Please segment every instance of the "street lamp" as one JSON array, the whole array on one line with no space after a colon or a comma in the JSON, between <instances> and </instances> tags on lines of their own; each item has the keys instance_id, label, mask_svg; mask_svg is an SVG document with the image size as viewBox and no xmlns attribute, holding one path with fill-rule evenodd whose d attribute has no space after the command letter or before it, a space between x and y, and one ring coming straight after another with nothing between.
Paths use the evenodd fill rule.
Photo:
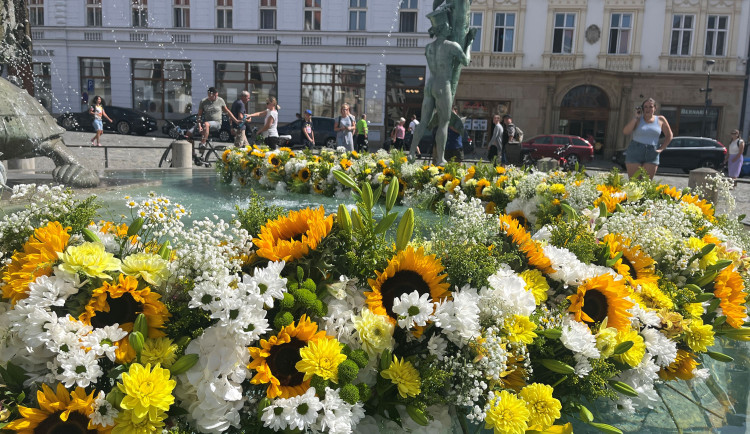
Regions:
<instances>
[{"instance_id":1,"label":"street lamp","mask_svg":"<svg viewBox=\"0 0 750 434\"><path fill-rule=\"evenodd\" d=\"M705 92L705 101L703 117L702 126L702 136L705 137L707 136L706 128L707 120L708 108L711 104L710 93L712 90L710 87L710 80L711 72L716 61L712 59L708 59L705 61L707 76L706 87L700 89L701 92Z\"/></svg>"},{"instance_id":2,"label":"street lamp","mask_svg":"<svg viewBox=\"0 0 750 434\"><path fill-rule=\"evenodd\" d=\"M276 46L276 97L278 101L279 95L279 70L280 72L279 63L279 49L281 44L280 40L277 39L273 41Z\"/></svg>"}]
</instances>

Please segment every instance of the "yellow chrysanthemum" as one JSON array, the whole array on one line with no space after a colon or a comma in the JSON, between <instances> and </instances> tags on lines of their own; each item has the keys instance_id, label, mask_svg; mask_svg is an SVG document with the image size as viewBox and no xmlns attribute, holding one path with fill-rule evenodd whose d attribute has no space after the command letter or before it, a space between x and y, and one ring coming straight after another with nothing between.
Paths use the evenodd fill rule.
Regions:
<instances>
[{"instance_id":1,"label":"yellow chrysanthemum","mask_svg":"<svg viewBox=\"0 0 750 434\"><path fill-rule=\"evenodd\" d=\"M741 328L747 316L747 307L745 303L748 294L744 290L744 284L742 278L733 265L731 265L720 272L714 280L714 296L720 299L720 306L723 313L727 318L726 323L735 328Z\"/></svg>"},{"instance_id":2,"label":"yellow chrysanthemum","mask_svg":"<svg viewBox=\"0 0 750 434\"><path fill-rule=\"evenodd\" d=\"M716 264L719 258L718 259L717 249L713 248L708 254L702 256L699 260L699 267L704 271L708 266ZM701 239L694 237L690 237L686 243L689 248L695 251L700 251L708 244Z\"/></svg>"},{"instance_id":3,"label":"yellow chrysanthemum","mask_svg":"<svg viewBox=\"0 0 750 434\"><path fill-rule=\"evenodd\" d=\"M501 228L512 241L525 255L530 265L540 270L547 275L555 272L551 265L551 261L544 254L542 248L536 241L532 240L530 234L510 215L504 214L499 217L501 224Z\"/></svg>"},{"instance_id":4,"label":"yellow chrysanthemum","mask_svg":"<svg viewBox=\"0 0 750 434\"><path fill-rule=\"evenodd\" d=\"M687 318L696 319L701 318L704 312L704 307L702 303L686 303L683 307L687 314Z\"/></svg>"},{"instance_id":5,"label":"yellow chrysanthemum","mask_svg":"<svg viewBox=\"0 0 750 434\"><path fill-rule=\"evenodd\" d=\"M122 382L117 384L118 389L125 394L120 405L123 410L132 410L131 418L135 424L147 419L151 422L162 420L166 417L166 413L175 400L172 392L177 382L170 378L170 372L157 364L152 369L150 364L142 365L138 363L132 363L128 372L122 374Z\"/></svg>"},{"instance_id":6,"label":"yellow chrysanthemum","mask_svg":"<svg viewBox=\"0 0 750 434\"><path fill-rule=\"evenodd\" d=\"M601 194L593 203L594 207L599 207L600 203L604 203L608 212L614 212L616 208L616 205L624 201L628 196L617 187L602 185L597 185L597 189Z\"/></svg>"},{"instance_id":7,"label":"yellow chrysanthemum","mask_svg":"<svg viewBox=\"0 0 750 434\"><path fill-rule=\"evenodd\" d=\"M503 390L491 401L485 417L485 426L489 429L494 429L495 434L524 434L528 426L528 422L530 414L525 401L510 392Z\"/></svg>"},{"instance_id":8,"label":"yellow chrysanthemum","mask_svg":"<svg viewBox=\"0 0 750 434\"><path fill-rule=\"evenodd\" d=\"M600 356L604 359L610 357L614 352L614 350L618 343L617 338L618 331L614 328L610 327L602 327L595 337L596 341L596 347L600 352Z\"/></svg>"},{"instance_id":9,"label":"yellow chrysanthemum","mask_svg":"<svg viewBox=\"0 0 750 434\"><path fill-rule=\"evenodd\" d=\"M64 250L70 237L70 227L63 228L59 222L49 222L46 226L36 229L33 234L20 250L13 254L11 262L4 271L2 278L5 284L2 288L3 297L10 300L11 304L27 297L28 291L28 285L42 275L50 275L54 264L58 261L58 254Z\"/></svg>"},{"instance_id":10,"label":"yellow chrysanthemum","mask_svg":"<svg viewBox=\"0 0 750 434\"><path fill-rule=\"evenodd\" d=\"M38 408L19 406L18 408L21 418L13 421L2 428L22 434L34 434L38 432L76 434L109 433L111 428L106 428L92 423L88 416L93 412L94 391L87 395L83 388L78 387L73 391L69 392L62 384L58 383L55 391L46 384L42 384L42 390L37 391L37 402Z\"/></svg>"},{"instance_id":11,"label":"yellow chrysanthemum","mask_svg":"<svg viewBox=\"0 0 750 434\"><path fill-rule=\"evenodd\" d=\"M550 186L549 191L552 194L557 195L561 195L566 193L565 184L555 183Z\"/></svg>"},{"instance_id":12,"label":"yellow chrysanthemum","mask_svg":"<svg viewBox=\"0 0 750 434\"><path fill-rule=\"evenodd\" d=\"M383 350L392 348L392 338L394 333L395 325L387 316L375 314L365 307L360 314L352 317L353 325L358 334L363 349L367 352L369 356L373 356L381 354Z\"/></svg>"},{"instance_id":13,"label":"yellow chrysanthemum","mask_svg":"<svg viewBox=\"0 0 750 434\"><path fill-rule=\"evenodd\" d=\"M672 339L681 334L682 334L687 323L683 317L679 313L666 310L662 310L657 313L661 321L663 333L669 338Z\"/></svg>"},{"instance_id":14,"label":"yellow chrysanthemum","mask_svg":"<svg viewBox=\"0 0 750 434\"><path fill-rule=\"evenodd\" d=\"M545 430L554 424L554 423L561 415L560 411L562 407L560 401L552 396L554 389L549 385L537 383L533 383L525 387L520 391L519 396L525 401L530 414L528 422L529 426L538 426L541 430Z\"/></svg>"},{"instance_id":15,"label":"yellow chrysanthemum","mask_svg":"<svg viewBox=\"0 0 750 434\"><path fill-rule=\"evenodd\" d=\"M692 379L694 375L693 372L699 364L695 359L693 353L686 351L682 349L678 349L675 361L668 366L661 369L658 373L661 379L669 381L680 379L686 381Z\"/></svg>"},{"instance_id":16,"label":"yellow chrysanthemum","mask_svg":"<svg viewBox=\"0 0 750 434\"><path fill-rule=\"evenodd\" d=\"M466 182L474 177L476 172L476 167L474 166L470 166L467 170L465 175L463 179L464 182Z\"/></svg>"},{"instance_id":17,"label":"yellow chrysanthemum","mask_svg":"<svg viewBox=\"0 0 750 434\"><path fill-rule=\"evenodd\" d=\"M170 338L166 337L151 339L146 339L144 345L141 356L141 364L149 364L154 365L159 364L167 368L171 367L176 360L176 354L178 347Z\"/></svg>"},{"instance_id":18,"label":"yellow chrysanthemum","mask_svg":"<svg viewBox=\"0 0 750 434\"><path fill-rule=\"evenodd\" d=\"M131 276L120 275L116 284L104 282L102 287L94 289L88 302L78 320L97 328L118 324L120 328L129 333L133 330L133 324L138 314L143 313L146 317L148 325L148 338L155 338L164 337L165 333L161 330L167 320L171 316L166 307L160 300L161 295L152 291L148 286L138 290L138 280ZM116 356L119 363L126 363L132 361L135 356L135 352L128 342L130 338L126 337L119 341Z\"/></svg>"},{"instance_id":19,"label":"yellow chrysanthemum","mask_svg":"<svg viewBox=\"0 0 750 434\"><path fill-rule=\"evenodd\" d=\"M641 335L637 331L630 329L623 331L619 331L617 335L617 345L629 341L633 342L632 347L624 353L616 355L615 359L632 367L638 366L641 362L645 353L646 348L645 343Z\"/></svg>"},{"instance_id":20,"label":"yellow chrysanthemum","mask_svg":"<svg viewBox=\"0 0 750 434\"><path fill-rule=\"evenodd\" d=\"M253 239L253 242L258 249L256 254L273 262L282 260L289 262L307 255L310 250L315 250L322 239L330 233L334 220L333 214L326 217L324 209L322 205L318 210L307 209L296 211L290 211L288 215L269 221L262 227L258 238Z\"/></svg>"},{"instance_id":21,"label":"yellow chrysanthemum","mask_svg":"<svg viewBox=\"0 0 750 434\"><path fill-rule=\"evenodd\" d=\"M399 394L402 398L414 397L420 394L421 390L421 383L419 373L410 361L404 359L400 360L394 355L393 360L388 368L379 373L383 378L388 379L397 386Z\"/></svg>"},{"instance_id":22,"label":"yellow chrysanthemum","mask_svg":"<svg viewBox=\"0 0 750 434\"><path fill-rule=\"evenodd\" d=\"M534 269L527 269L520 273L520 277L523 278L526 284L526 289L532 291L537 305L547 300L550 287L548 282L540 270Z\"/></svg>"},{"instance_id":23,"label":"yellow chrysanthemum","mask_svg":"<svg viewBox=\"0 0 750 434\"><path fill-rule=\"evenodd\" d=\"M365 293L367 305L372 312L378 315L386 315L394 325L398 316L392 310L394 300L416 290L420 294L430 294L430 298L435 302L450 297L449 284L444 281L448 275L442 273L444 268L435 255L426 255L422 246L417 250L410 246L396 254L389 262L385 270L381 272L375 271L377 278L367 280L373 291Z\"/></svg>"},{"instance_id":24,"label":"yellow chrysanthemum","mask_svg":"<svg viewBox=\"0 0 750 434\"><path fill-rule=\"evenodd\" d=\"M602 243L606 243L609 250L609 255L611 259L622 253L621 257L611 266L617 273L623 276L630 285L635 289L638 285L655 284L658 282L658 277L655 273L655 261L642 250L640 246L632 246L630 240L618 234L606 234L602 240Z\"/></svg>"},{"instance_id":25,"label":"yellow chrysanthemum","mask_svg":"<svg viewBox=\"0 0 750 434\"><path fill-rule=\"evenodd\" d=\"M538 326L530 320L527 316L519 315L513 315L513 317L506 319L505 326L509 341L514 343L521 342L527 344L531 344L537 335L534 331Z\"/></svg>"},{"instance_id":26,"label":"yellow chrysanthemum","mask_svg":"<svg viewBox=\"0 0 750 434\"><path fill-rule=\"evenodd\" d=\"M326 336L325 331L318 331L318 325L303 314L296 326L294 323L285 326L276 336L271 336L268 340L262 339L259 347L252 347L248 349L253 360L247 367L254 370L258 373L250 380L251 384L269 384L266 393L268 398L288 398L304 394L310 386L310 380L304 380L304 374L295 368L296 363L302 359L300 350L311 342L333 338Z\"/></svg>"},{"instance_id":27,"label":"yellow chrysanthemum","mask_svg":"<svg viewBox=\"0 0 750 434\"><path fill-rule=\"evenodd\" d=\"M613 276L608 273L585 280L577 289L577 293L566 298L571 302L569 311L574 314L576 320L580 322L599 323L607 319L608 325L622 331L629 328L631 314L626 310L632 307L633 303L625 299L631 293L623 280L615 280Z\"/></svg>"},{"instance_id":28,"label":"yellow chrysanthemum","mask_svg":"<svg viewBox=\"0 0 750 434\"><path fill-rule=\"evenodd\" d=\"M674 304L671 298L666 294L654 283L645 283L637 290L631 296L639 305L645 308L649 308L658 310L662 309L666 309L670 310L674 308Z\"/></svg>"},{"instance_id":29,"label":"yellow chrysanthemum","mask_svg":"<svg viewBox=\"0 0 750 434\"><path fill-rule=\"evenodd\" d=\"M145 253L135 253L126 257L122 263L122 272L130 276L140 277L151 285L159 286L166 281L169 276L168 266L168 262L158 255L144 252Z\"/></svg>"},{"instance_id":30,"label":"yellow chrysanthemum","mask_svg":"<svg viewBox=\"0 0 750 434\"><path fill-rule=\"evenodd\" d=\"M72 274L82 273L91 277L95 277L107 280L112 279L106 272L119 271L121 267L121 261L112 254L106 251L104 245L99 242L86 242L78 246L69 246L64 253L58 254L62 262L58 267L62 270Z\"/></svg>"},{"instance_id":31,"label":"yellow chrysanthemum","mask_svg":"<svg viewBox=\"0 0 750 434\"><path fill-rule=\"evenodd\" d=\"M115 421L115 426L112 430L111 434L158 434L162 433L165 426L164 420L160 419L155 421L151 421L147 418L140 421L136 422L132 416L132 411L124 411L119 413Z\"/></svg>"},{"instance_id":32,"label":"yellow chrysanthemum","mask_svg":"<svg viewBox=\"0 0 750 434\"><path fill-rule=\"evenodd\" d=\"M335 383L338 383L338 365L346 359L346 355L342 354L341 350L344 346L337 339L321 339L310 343L299 351L301 359L295 366L297 370L304 373L303 381L309 380L315 375L325 380L330 380Z\"/></svg>"},{"instance_id":33,"label":"yellow chrysanthemum","mask_svg":"<svg viewBox=\"0 0 750 434\"><path fill-rule=\"evenodd\" d=\"M685 341L690 349L696 352L703 352L707 351L707 347L714 345L715 341L713 327L709 324L703 324L703 321L699 319L690 321L685 330Z\"/></svg>"}]
</instances>

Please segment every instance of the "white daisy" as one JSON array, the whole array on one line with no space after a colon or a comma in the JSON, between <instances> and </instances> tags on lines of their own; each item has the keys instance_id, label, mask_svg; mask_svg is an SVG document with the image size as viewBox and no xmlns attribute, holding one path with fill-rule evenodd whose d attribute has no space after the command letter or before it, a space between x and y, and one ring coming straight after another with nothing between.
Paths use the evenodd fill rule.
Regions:
<instances>
[{"instance_id":1,"label":"white daisy","mask_svg":"<svg viewBox=\"0 0 750 434\"><path fill-rule=\"evenodd\" d=\"M278 261L276 262L271 262L264 268L255 268L251 279L257 282L263 300L269 307L273 307L273 298L282 300L286 291L287 279L280 276L281 272L285 266L285 261ZM246 276L242 276L244 282Z\"/></svg>"},{"instance_id":2,"label":"white daisy","mask_svg":"<svg viewBox=\"0 0 750 434\"><path fill-rule=\"evenodd\" d=\"M115 419L119 413L106 399L106 395L101 390L94 400L92 406L93 411L89 416L92 423L103 427L114 426Z\"/></svg>"},{"instance_id":3,"label":"white daisy","mask_svg":"<svg viewBox=\"0 0 750 434\"><path fill-rule=\"evenodd\" d=\"M648 352L655 360L655 362L658 366L665 367L673 363L677 355L677 349L676 342L671 340L658 330L651 328L645 328L640 333L644 340Z\"/></svg>"},{"instance_id":4,"label":"white daisy","mask_svg":"<svg viewBox=\"0 0 750 434\"><path fill-rule=\"evenodd\" d=\"M316 397L314 388L309 388L305 394L290 398L286 400L287 402L282 415L287 421L289 429L307 430L317 420L319 411L324 407L321 401Z\"/></svg>"},{"instance_id":5,"label":"white daisy","mask_svg":"<svg viewBox=\"0 0 750 434\"><path fill-rule=\"evenodd\" d=\"M394 299L393 304L392 311L398 315L398 325L403 328L409 329L415 326L425 326L432 318L432 314L434 310L434 305L430 299L428 293L420 295L416 290L408 294L404 294L400 297Z\"/></svg>"},{"instance_id":6,"label":"white daisy","mask_svg":"<svg viewBox=\"0 0 750 434\"><path fill-rule=\"evenodd\" d=\"M428 351L433 355L437 357L438 360L442 360L447 350L447 341L439 335L435 334L429 339L427 346Z\"/></svg>"},{"instance_id":7,"label":"white daisy","mask_svg":"<svg viewBox=\"0 0 750 434\"><path fill-rule=\"evenodd\" d=\"M569 317L564 320L562 328L562 333L560 340L565 347L577 354L581 354L586 357L591 358L598 358L600 353L596 346L596 341L595 337L591 332L588 326L572 319Z\"/></svg>"},{"instance_id":8,"label":"white daisy","mask_svg":"<svg viewBox=\"0 0 750 434\"><path fill-rule=\"evenodd\" d=\"M264 426L275 431L280 431L286 429L287 423L285 419L281 415L284 409L285 408L279 405L281 399L277 399L269 405L264 408L261 420L264 424Z\"/></svg>"}]
</instances>

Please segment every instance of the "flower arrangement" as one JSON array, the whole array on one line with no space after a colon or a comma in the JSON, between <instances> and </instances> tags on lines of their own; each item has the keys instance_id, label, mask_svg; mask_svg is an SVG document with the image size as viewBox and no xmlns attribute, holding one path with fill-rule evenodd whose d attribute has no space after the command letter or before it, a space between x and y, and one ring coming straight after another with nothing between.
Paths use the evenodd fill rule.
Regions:
<instances>
[{"instance_id":1,"label":"flower arrangement","mask_svg":"<svg viewBox=\"0 0 750 434\"><path fill-rule=\"evenodd\" d=\"M96 198L78 199L62 188L27 186L14 189L13 200L27 200L27 208L0 220L3 259L0 314L0 428L12 432L50 431L75 433L312 431L330 433L469 430L470 424L500 433L572 432L572 420L608 432L620 432L586 408L591 402L605 400L622 413L652 407L660 401L659 389L677 381L701 381L711 374L703 365L704 359L731 360L715 346L721 340L750 341L747 312L748 237L740 224L694 194L644 180L624 182L616 172L587 178L583 173L533 172L490 166L417 167L394 154L359 155L324 152L319 156L250 148L225 153L223 170L241 181L253 179L270 188L355 197L355 206L340 205L337 214L326 215L322 208L282 212L255 200L231 222L206 219L184 225L185 208L155 194L141 200L126 198L132 216L98 221ZM398 201L441 212L442 224L423 227L412 209L394 211Z\"/></svg>"}]
</instances>

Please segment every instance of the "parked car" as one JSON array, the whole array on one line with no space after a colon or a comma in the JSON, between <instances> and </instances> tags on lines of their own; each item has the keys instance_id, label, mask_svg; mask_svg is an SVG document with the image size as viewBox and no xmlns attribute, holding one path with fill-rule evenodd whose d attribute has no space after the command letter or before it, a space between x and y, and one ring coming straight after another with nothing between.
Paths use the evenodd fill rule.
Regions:
<instances>
[{"instance_id":1,"label":"parked car","mask_svg":"<svg viewBox=\"0 0 750 434\"><path fill-rule=\"evenodd\" d=\"M718 170L722 168L727 150L722 143L714 139L701 137L678 136L673 138L667 148L663 150L660 156L659 167L676 168L682 169L686 173L696 168L703 167L713 168ZM616 163L625 168L625 160L626 156L625 151L619 151L613 158Z\"/></svg>"},{"instance_id":2,"label":"parked car","mask_svg":"<svg viewBox=\"0 0 750 434\"><path fill-rule=\"evenodd\" d=\"M144 135L152 131L157 131L157 122L155 118L143 112L129 108L114 106L103 106L104 110L113 122L103 119L103 127L105 131L113 131L118 133L127 135L133 133L140 135ZM81 130L86 131L93 131L92 121L93 117L87 110L80 112L67 112L60 115L57 119L58 124L69 131Z\"/></svg>"},{"instance_id":3,"label":"parked car","mask_svg":"<svg viewBox=\"0 0 750 434\"><path fill-rule=\"evenodd\" d=\"M336 133L334 129L335 118L312 116L313 127L313 131L315 139L315 146L323 146L331 148L336 147ZM279 135L289 135L292 137L288 146L298 146L302 144L302 138L301 131L303 119L297 119L297 120L277 128Z\"/></svg>"},{"instance_id":4,"label":"parked car","mask_svg":"<svg viewBox=\"0 0 750 434\"><path fill-rule=\"evenodd\" d=\"M193 127L196 122L197 114L193 114L181 119L173 121L167 121L162 127L162 133L166 134L173 138L177 138L179 134L177 132L175 128L176 126L182 130L186 130ZM221 128L217 130L211 128L209 132L211 136L225 142L229 142L234 140L231 131L231 127L229 119L227 115L223 113Z\"/></svg>"},{"instance_id":5,"label":"parked car","mask_svg":"<svg viewBox=\"0 0 750 434\"><path fill-rule=\"evenodd\" d=\"M593 146L586 140L581 137L573 135L546 134L533 137L521 143L521 160L523 161L525 154L530 154L532 159L536 160L547 157L557 159L556 150L567 145L571 145L565 153L565 157L569 163L573 165L593 160L594 150Z\"/></svg>"}]
</instances>

